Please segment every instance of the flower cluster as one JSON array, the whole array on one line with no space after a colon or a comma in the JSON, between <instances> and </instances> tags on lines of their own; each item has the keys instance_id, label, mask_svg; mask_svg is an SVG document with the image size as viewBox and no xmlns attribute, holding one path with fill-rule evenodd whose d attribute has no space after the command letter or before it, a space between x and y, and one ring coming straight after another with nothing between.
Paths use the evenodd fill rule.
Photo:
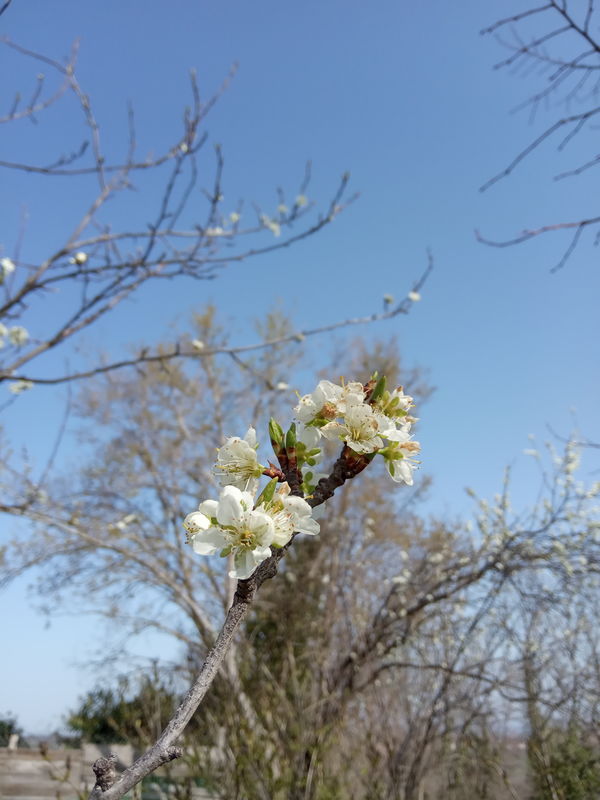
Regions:
<instances>
[{"instance_id":1,"label":"flower cluster","mask_svg":"<svg viewBox=\"0 0 600 800\"><path fill-rule=\"evenodd\" d=\"M312 471L321 458L321 439L339 440L367 464L378 453L384 458L390 474L395 481L413 485L412 473L417 463L413 456L421 450L419 443L411 440L410 429L415 419L409 412L413 405L412 398L404 394L402 386L390 392L386 388L385 379L374 378L365 385L355 382L339 385L322 380L312 393L301 398L295 409L296 420L286 433L274 419L269 422L269 433L272 446L281 468L270 463L268 467L259 462L256 432L251 426L243 438L231 437L218 449L214 472L222 487L218 500L211 499L201 502L197 510L186 516L184 523L189 542L197 554L231 556L234 564L229 576L241 579L249 578L260 564L272 554L274 548L284 548L296 533L319 534L319 524L314 520L312 506L298 493L312 494L321 476ZM258 496L259 478L265 474L271 481ZM301 491L292 493L288 480Z\"/></svg>"},{"instance_id":2,"label":"flower cluster","mask_svg":"<svg viewBox=\"0 0 600 800\"><path fill-rule=\"evenodd\" d=\"M341 440L354 452L360 454L381 454L385 460L387 468L393 480L411 485L413 481L412 473L418 463L413 458L420 450L420 444L412 439L409 429L416 420L408 411L414 406L412 397L405 395L401 386L391 392L386 389L384 377L365 386L357 382L338 385L328 381L320 381L313 392L302 397L295 409L297 419L306 426L315 429L321 437L331 440Z\"/></svg>"},{"instance_id":3,"label":"flower cluster","mask_svg":"<svg viewBox=\"0 0 600 800\"><path fill-rule=\"evenodd\" d=\"M4 347L5 345L4 337L6 337L11 345L18 346L24 345L29 340L29 333L23 326L14 326L7 328L4 324L0 322L0 348Z\"/></svg>"},{"instance_id":4,"label":"flower cluster","mask_svg":"<svg viewBox=\"0 0 600 800\"><path fill-rule=\"evenodd\" d=\"M233 485L227 485L222 490L218 501L206 500L199 505L199 509L186 517L184 524L194 551L202 555L211 555L218 553L222 556L233 555L234 569L229 572L230 576L240 579L248 579L260 563L271 555L271 547L278 548L285 546L296 532L314 535L319 533L319 525L312 517L312 509L303 498L290 495L289 485L283 482L275 492L277 479L273 479L256 501L253 492L243 491Z\"/></svg>"}]
</instances>

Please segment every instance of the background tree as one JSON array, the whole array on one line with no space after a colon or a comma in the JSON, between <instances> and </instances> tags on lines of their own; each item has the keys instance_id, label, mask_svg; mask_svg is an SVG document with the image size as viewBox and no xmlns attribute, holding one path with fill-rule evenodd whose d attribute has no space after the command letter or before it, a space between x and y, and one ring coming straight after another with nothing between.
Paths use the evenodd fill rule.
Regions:
<instances>
[{"instance_id":1,"label":"background tree","mask_svg":"<svg viewBox=\"0 0 600 800\"><path fill-rule=\"evenodd\" d=\"M598 74L600 67L600 46L598 9L594 0L551 0L536 6L530 6L498 21L481 32L486 35L494 34L501 45L511 53L496 64L496 68L509 69L518 75L535 73L539 78L539 88L518 106L519 110L529 108L531 120L549 110L554 119L498 173L482 186L482 190L488 189L501 179L508 176L529 156L546 142L556 142L558 151L565 150L574 137L591 133L600 108L597 102ZM593 234L600 224L600 216L592 209L580 219L565 220L526 229L510 240L494 241L480 236L485 243L499 247L514 245L544 234L563 231L568 244L552 270L560 269L566 262L582 237L588 230ZM590 157L554 176L561 181L576 177L600 165L600 156L596 151L594 134L588 140ZM592 241L598 243L597 232Z\"/></svg>"},{"instance_id":2,"label":"background tree","mask_svg":"<svg viewBox=\"0 0 600 800\"><path fill-rule=\"evenodd\" d=\"M16 716L9 712L0 715L0 747L8 747L11 736L16 734L19 738L20 747L27 746L23 739L22 741L23 730L19 725Z\"/></svg>"},{"instance_id":3,"label":"background tree","mask_svg":"<svg viewBox=\"0 0 600 800\"><path fill-rule=\"evenodd\" d=\"M544 709L563 707L564 675L572 681L584 650L546 674L544 685L528 690L520 647L528 619L519 615L533 582L544 580L554 616L545 623L557 632L548 641L547 660L562 639L555 618L575 615L577 605L594 596L598 562L596 486L584 487L575 480L576 452L569 446L564 455L553 453L554 471L543 472L540 505L523 516L511 511L508 487L491 503L480 501L476 532L463 523L422 519L418 505L428 483L396 497L374 464L348 491L337 491L318 537L288 551L277 580L265 582L197 722L204 734L188 737L187 764L193 775L205 777L222 797L418 797L426 786L467 798L475 786L496 793L511 785L499 744L489 739L507 705L524 722L524 697ZM89 421L79 455L78 486L71 474L39 485L5 470L4 491L16 493L10 508L33 524L30 538L18 537L6 557L5 580L41 565L40 588L46 601L82 604L109 622L112 637L120 630L124 642L143 630L158 630L180 644L179 657L161 666L177 674L175 695L199 668L235 588L218 561L198 559L185 544L180 522L199 497L213 492L212 454L227 435L248 425L248 411L278 415L290 401L290 371L301 368L302 343L267 348L229 371L211 356L186 363L150 364L134 375L108 375L83 389L75 407ZM421 399L430 391L421 373L402 369L394 343L371 348L355 343L344 371L365 379L369 363L416 388ZM213 309L195 316L192 334L213 347L228 343ZM98 698L106 708L109 729L119 717L115 709L132 710L116 690ZM275 312L260 326L263 337L276 337L290 322ZM598 674L590 669L578 694L598 691ZM576 723L583 730L583 710L571 702ZM594 664L595 644L584 657Z\"/></svg>"}]
</instances>

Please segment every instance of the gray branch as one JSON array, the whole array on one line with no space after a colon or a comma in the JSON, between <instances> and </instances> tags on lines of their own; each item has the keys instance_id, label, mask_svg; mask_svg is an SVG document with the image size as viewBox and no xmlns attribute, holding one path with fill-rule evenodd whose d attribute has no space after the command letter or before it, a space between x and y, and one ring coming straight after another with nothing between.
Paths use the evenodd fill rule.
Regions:
<instances>
[{"instance_id":1,"label":"gray branch","mask_svg":"<svg viewBox=\"0 0 600 800\"><path fill-rule=\"evenodd\" d=\"M164 764L182 755L182 749L175 745L206 694L216 675L232 642L236 630L250 607L250 601L241 599L236 595L221 630L213 647L209 652L199 674L172 718L154 745L144 754L115 781L109 774L102 763L108 759L100 759L94 764L93 768L97 776L97 782L88 800L118 800L145 777Z\"/></svg>"}]
</instances>

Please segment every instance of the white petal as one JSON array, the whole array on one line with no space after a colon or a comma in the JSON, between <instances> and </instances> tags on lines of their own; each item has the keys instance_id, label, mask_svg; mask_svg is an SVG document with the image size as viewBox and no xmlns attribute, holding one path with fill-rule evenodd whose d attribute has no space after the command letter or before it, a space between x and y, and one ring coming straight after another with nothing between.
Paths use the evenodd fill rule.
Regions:
<instances>
[{"instance_id":1,"label":"white petal","mask_svg":"<svg viewBox=\"0 0 600 800\"><path fill-rule=\"evenodd\" d=\"M228 543L218 528L211 528L200 532L192 536L192 546L195 552L201 555L212 555L222 550Z\"/></svg>"},{"instance_id":2,"label":"white petal","mask_svg":"<svg viewBox=\"0 0 600 800\"><path fill-rule=\"evenodd\" d=\"M275 532L273 520L270 516L263 512L257 510L253 510L246 515L245 521L250 531L260 538L260 546L267 547L272 543Z\"/></svg>"},{"instance_id":3,"label":"white petal","mask_svg":"<svg viewBox=\"0 0 600 800\"><path fill-rule=\"evenodd\" d=\"M199 507L199 512L209 518L209 519L215 517L217 513L218 503L216 500L210 500L210 499L201 503Z\"/></svg>"},{"instance_id":4,"label":"white petal","mask_svg":"<svg viewBox=\"0 0 600 800\"><path fill-rule=\"evenodd\" d=\"M304 499L297 496L288 496L283 499L284 507L294 515L294 517L306 516L310 516L312 510L309 504Z\"/></svg>"},{"instance_id":5,"label":"white petal","mask_svg":"<svg viewBox=\"0 0 600 800\"><path fill-rule=\"evenodd\" d=\"M244 441L254 449L255 449L257 442L256 431L254 427L250 426L244 437Z\"/></svg>"},{"instance_id":6,"label":"white petal","mask_svg":"<svg viewBox=\"0 0 600 800\"><path fill-rule=\"evenodd\" d=\"M343 390L340 386L326 380L321 380L317 386L313 394L314 399L317 406L320 402L320 408L326 403L336 403L341 397Z\"/></svg>"},{"instance_id":7,"label":"white petal","mask_svg":"<svg viewBox=\"0 0 600 800\"><path fill-rule=\"evenodd\" d=\"M402 459L392 461L388 461L387 465L392 479L396 482L405 482L407 485L412 486L413 482L412 470L409 461ZM394 472L392 474L391 467L392 463Z\"/></svg>"},{"instance_id":8,"label":"white petal","mask_svg":"<svg viewBox=\"0 0 600 800\"><path fill-rule=\"evenodd\" d=\"M295 527L298 532L307 534L312 535L316 535L320 533L320 526L318 522L310 517L304 517L296 521Z\"/></svg>"},{"instance_id":9,"label":"white petal","mask_svg":"<svg viewBox=\"0 0 600 800\"><path fill-rule=\"evenodd\" d=\"M308 450L313 449L319 446L319 441L321 437L319 429L313 426L306 426L303 424L298 424L296 432L297 440L303 443Z\"/></svg>"},{"instance_id":10,"label":"white petal","mask_svg":"<svg viewBox=\"0 0 600 800\"><path fill-rule=\"evenodd\" d=\"M240 489L231 485L227 485L221 492L216 516L218 521L221 525L232 525L237 527L240 523L244 513L244 510L241 504L243 492Z\"/></svg>"},{"instance_id":11,"label":"white petal","mask_svg":"<svg viewBox=\"0 0 600 800\"><path fill-rule=\"evenodd\" d=\"M328 423L319 429L322 436L329 440L335 440L348 434L348 429L343 425L334 421Z\"/></svg>"},{"instance_id":12,"label":"white petal","mask_svg":"<svg viewBox=\"0 0 600 800\"><path fill-rule=\"evenodd\" d=\"M247 579L256 568L257 565L252 557L252 551L242 550L244 551L236 552L234 559L234 569L229 572L229 577L240 579Z\"/></svg>"},{"instance_id":13,"label":"white petal","mask_svg":"<svg viewBox=\"0 0 600 800\"><path fill-rule=\"evenodd\" d=\"M375 452L383 447L383 440L379 437L375 436L368 440L356 441L349 439L347 441L349 447L355 452L362 454L366 454Z\"/></svg>"},{"instance_id":14,"label":"white petal","mask_svg":"<svg viewBox=\"0 0 600 800\"><path fill-rule=\"evenodd\" d=\"M198 510L187 515L183 523L183 524L186 529L191 534L208 529L211 524L209 519Z\"/></svg>"},{"instance_id":15,"label":"white petal","mask_svg":"<svg viewBox=\"0 0 600 800\"><path fill-rule=\"evenodd\" d=\"M399 430L394 426L386 430L380 430L380 433L391 441L399 442L400 443L404 443L410 440L410 435L407 430L400 428Z\"/></svg>"},{"instance_id":16,"label":"white petal","mask_svg":"<svg viewBox=\"0 0 600 800\"><path fill-rule=\"evenodd\" d=\"M229 572L230 577L241 579L246 579L251 576L259 564L271 555L270 549L268 548L258 548L252 551L244 550L236 552L234 559L235 569Z\"/></svg>"}]
</instances>

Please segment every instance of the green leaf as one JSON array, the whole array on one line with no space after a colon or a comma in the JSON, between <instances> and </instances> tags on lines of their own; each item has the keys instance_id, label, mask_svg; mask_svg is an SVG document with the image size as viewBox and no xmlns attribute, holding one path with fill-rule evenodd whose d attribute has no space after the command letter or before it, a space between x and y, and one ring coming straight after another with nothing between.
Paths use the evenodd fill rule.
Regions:
<instances>
[{"instance_id":1,"label":"green leaf","mask_svg":"<svg viewBox=\"0 0 600 800\"><path fill-rule=\"evenodd\" d=\"M259 496L256 502L255 507L262 505L266 506L272 501L275 491L278 480L277 478L273 478L265 487Z\"/></svg>"}]
</instances>

